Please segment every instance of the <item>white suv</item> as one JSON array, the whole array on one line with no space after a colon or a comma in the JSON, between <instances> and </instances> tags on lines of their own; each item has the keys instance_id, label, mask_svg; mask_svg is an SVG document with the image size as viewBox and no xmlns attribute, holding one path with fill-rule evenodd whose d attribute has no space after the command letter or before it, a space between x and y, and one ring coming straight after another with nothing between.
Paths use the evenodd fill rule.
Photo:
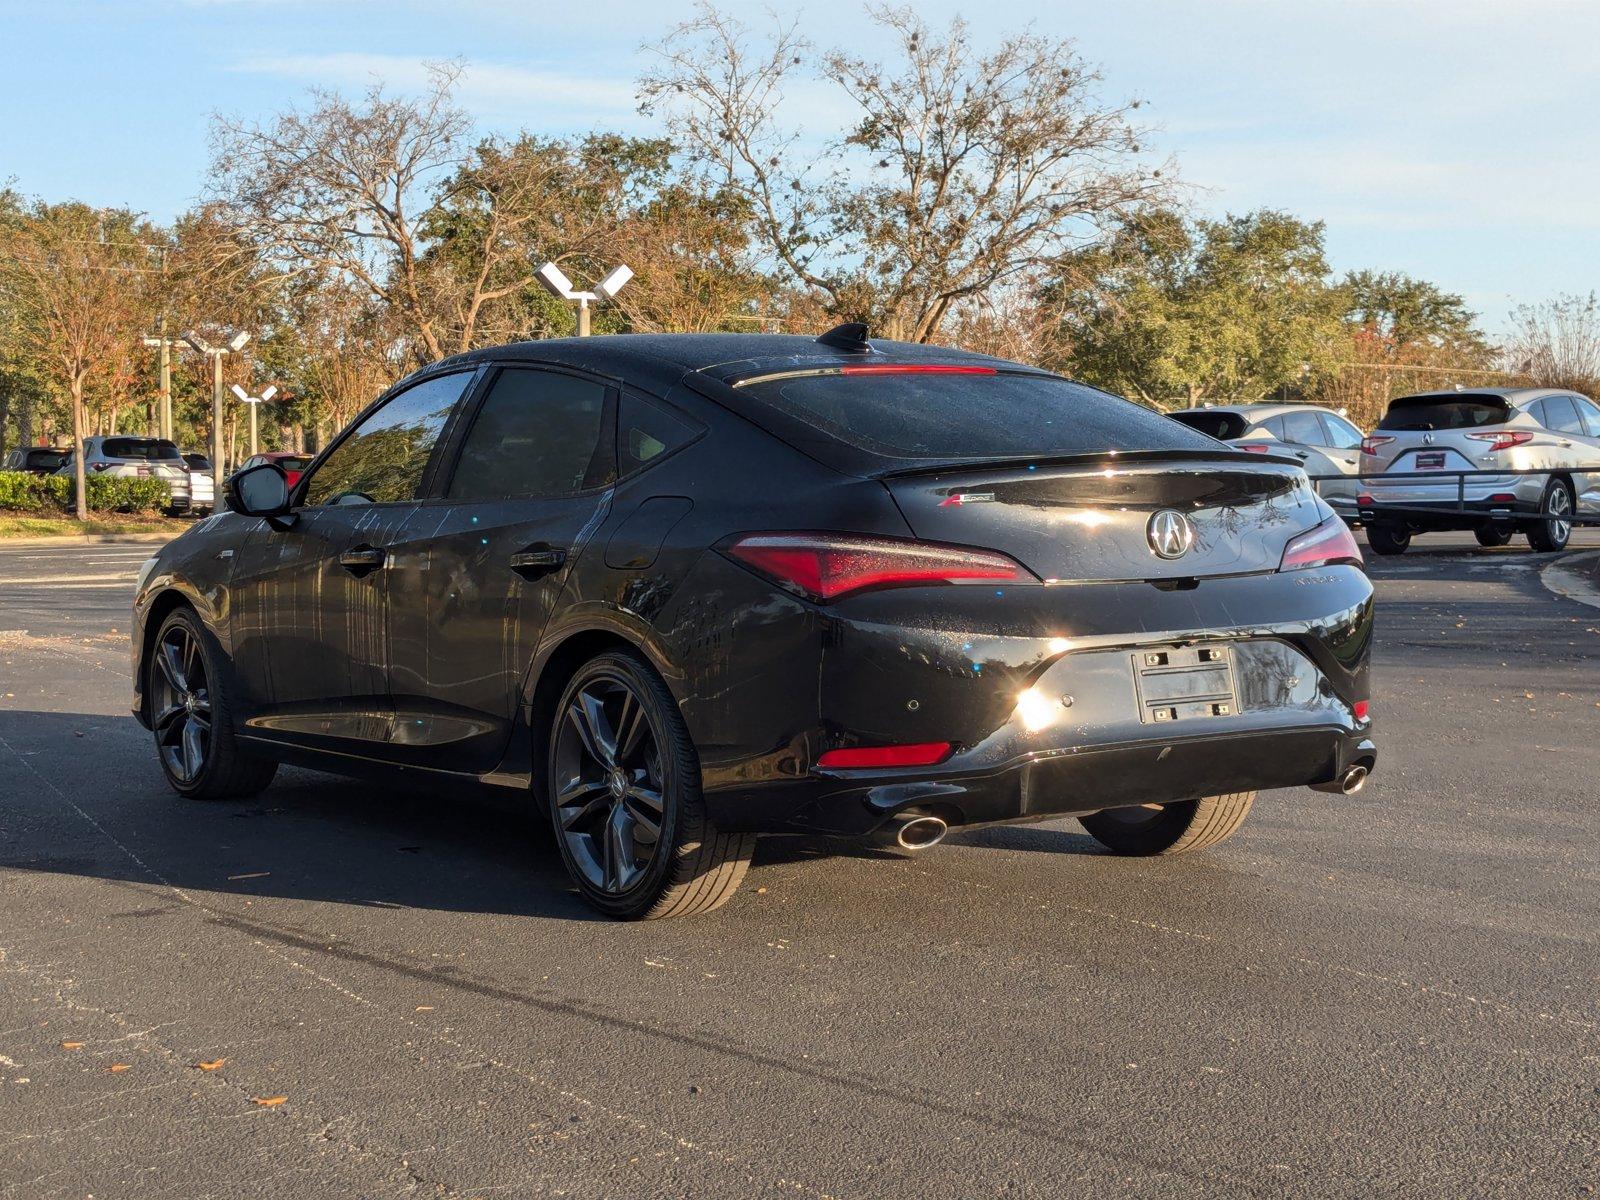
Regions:
<instances>
[{"instance_id":1,"label":"white suv","mask_svg":"<svg viewBox=\"0 0 1600 1200\"><path fill-rule=\"evenodd\" d=\"M86 475L161 479L169 484L171 498L170 512L187 511L191 504L191 489L189 469L178 448L173 442L162 439L121 435L88 437L84 441ZM70 453L55 474L71 476L75 473L74 459Z\"/></svg>"}]
</instances>

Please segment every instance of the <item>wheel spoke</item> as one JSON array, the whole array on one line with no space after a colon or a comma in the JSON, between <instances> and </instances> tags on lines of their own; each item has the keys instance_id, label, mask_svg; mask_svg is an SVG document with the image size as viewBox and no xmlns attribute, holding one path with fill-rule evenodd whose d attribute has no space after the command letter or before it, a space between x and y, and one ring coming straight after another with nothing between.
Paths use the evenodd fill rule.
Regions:
<instances>
[{"instance_id":1,"label":"wheel spoke","mask_svg":"<svg viewBox=\"0 0 1600 1200\"><path fill-rule=\"evenodd\" d=\"M163 642L158 649L157 664L168 683L179 696L189 691L176 649L170 642Z\"/></svg>"},{"instance_id":2,"label":"wheel spoke","mask_svg":"<svg viewBox=\"0 0 1600 1200\"><path fill-rule=\"evenodd\" d=\"M616 764L616 740L601 700L585 689L577 697L569 709L569 718L576 728L585 748L593 758L608 768Z\"/></svg>"},{"instance_id":3,"label":"wheel spoke","mask_svg":"<svg viewBox=\"0 0 1600 1200\"><path fill-rule=\"evenodd\" d=\"M190 781L199 775L204 763L204 746L201 729L194 720L185 722L182 738L182 757L185 779Z\"/></svg>"},{"instance_id":4,"label":"wheel spoke","mask_svg":"<svg viewBox=\"0 0 1600 1200\"><path fill-rule=\"evenodd\" d=\"M627 791L628 797L639 802L646 810L654 813L659 816L664 810L664 799L660 791L645 784L640 783L629 787Z\"/></svg>"},{"instance_id":5,"label":"wheel spoke","mask_svg":"<svg viewBox=\"0 0 1600 1200\"><path fill-rule=\"evenodd\" d=\"M158 713L153 720L152 727L158 734L165 732L173 722L187 711L183 705L176 705L165 709Z\"/></svg>"},{"instance_id":6,"label":"wheel spoke","mask_svg":"<svg viewBox=\"0 0 1600 1200\"><path fill-rule=\"evenodd\" d=\"M634 824L634 837L652 845L660 840L660 807L652 809L648 805L639 803L639 797L631 791L627 799L627 811Z\"/></svg>"},{"instance_id":7,"label":"wheel spoke","mask_svg":"<svg viewBox=\"0 0 1600 1200\"><path fill-rule=\"evenodd\" d=\"M644 715L643 706L629 689L624 692L622 709L618 719L615 758L618 765L627 764L639 748L648 729L648 723Z\"/></svg>"}]
</instances>

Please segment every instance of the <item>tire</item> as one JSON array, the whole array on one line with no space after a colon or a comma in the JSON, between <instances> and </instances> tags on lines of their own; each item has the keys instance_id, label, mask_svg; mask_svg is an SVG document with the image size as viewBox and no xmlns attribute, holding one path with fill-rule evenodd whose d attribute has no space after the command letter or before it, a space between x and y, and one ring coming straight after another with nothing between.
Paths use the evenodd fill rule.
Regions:
<instances>
[{"instance_id":1,"label":"tire","mask_svg":"<svg viewBox=\"0 0 1600 1200\"><path fill-rule=\"evenodd\" d=\"M1128 856L1174 855L1213 847L1228 839L1241 827L1251 809L1256 793L1249 791L1182 801L1159 807L1142 807L1111 809L1080 818L1084 827L1097 841L1116 854Z\"/></svg>"},{"instance_id":2,"label":"tire","mask_svg":"<svg viewBox=\"0 0 1600 1200\"><path fill-rule=\"evenodd\" d=\"M241 752L233 735L229 665L221 648L194 610L184 607L174 610L160 626L149 661L144 664L147 696L158 760L171 788L190 799L209 800L251 797L266 788L275 776L278 763Z\"/></svg>"},{"instance_id":3,"label":"tire","mask_svg":"<svg viewBox=\"0 0 1600 1200\"><path fill-rule=\"evenodd\" d=\"M1550 553L1564 551L1570 538L1571 528L1570 519L1575 509L1571 485L1561 478L1552 478L1547 484L1540 502L1540 511L1547 518L1530 522L1526 527L1526 535L1530 546L1535 552ZM1567 519L1561 520L1563 514Z\"/></svg>"},{"instance_id":4,"label":"tire","mask_svg":"<svg viewBox=\"0 0 1600 1200\"><path fill-rule=\"evenodd\" d=\"M1512 529L1496 525L1478 527L1474 532L1479 545L1488 548L1505 546L1511 541L1513 534Z\"/></svg>"},{"instance_id":5,"label":"tire","mask_svg":"<svg viewBox=\"0 0 1600 1200\"><path fill-rule=\"evenodd\" d=\"M1410 545L1412 535L1410 530L1402 526L1390 524L1374 524L1367 527L1366 533L1369 546L1375 554L1382 556L1393 556L1403 554Z\"/></svg>"},{"instance_id":6,"label":"tire","mask_svg":"<svg viewBox=\"0 0 1600 1200\"><path fill-rule=\"evenodd\" d=\"M555 710L547 741L545 793L559 852L580 895L599 912L622 921L701 915L727 903L746 874L755 843L755 834L719 832L706 815L697 753L671 693L644 659L623 650L602 654L583 664L568 683Z\"/></svg>"}]
</instances>

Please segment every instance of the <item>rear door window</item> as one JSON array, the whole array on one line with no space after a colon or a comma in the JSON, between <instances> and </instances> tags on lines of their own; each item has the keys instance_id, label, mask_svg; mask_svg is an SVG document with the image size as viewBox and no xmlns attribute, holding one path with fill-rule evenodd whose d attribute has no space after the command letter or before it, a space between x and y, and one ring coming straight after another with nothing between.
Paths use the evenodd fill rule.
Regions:
<instances>
[{"instance_id":1,"label":"rear door window","mask_svg":"<svg viewBox=\"0 0 1600 1200\"><path fill-rule=\"evenodd\" d=\"M1168 450L1216 450L1215 441L1159 413L1111 395L1057 377L969 368L901 371L891 368L870 373L810 373L783 379L753 380L739 388L740 410L760 421L774 411L784 423L783 436L792 436L797 422L802 436L792 438L825 462L837 460L829 451L828 440L892 462L1037 457L1111 451Z\"/></svg>"},{"instance_id":2,"label":"rear door window","mask_svg":"<svg viewBox=\"0 0 1600 1200\"><path fill-rule=\"evenodd\" d=\"M701 430L690 419L628 392L622 398L619 409L618 432L619 475L626 476L693 440Z\"/></svg>"},{"instance_id":3,"label":"rear door window","mask_svg":"<svg viewBox=\"0 0 1600 1200\"><path fill-rule=\"evenodd\" d=\"M1316 445L1323 444L1324 430L1316 412L1295 412L1286 414L1282 418L1285 434L1285 441L1301 445Z\"/></svg>"},{"instance_id":4,"label":"rear door window","mask_svg":"<svg viewBox=\"0 0 1600 1200\"><path fill-rule=\"evenodd\" d=\"M1580 418L1584 423L1587 436L1600 438L1600 410L1587 398L1576 398L1576 404L1579 411Z\"/></svg>"},{"instance_id":5,"label":"rear door window","mask_svg":"<svg viewBox=\"0 0 1600 1200\"><path fill-rule=\"evenodd\" d=\"M1352 449L1360 446L1363 436L1358 429L1347 421L1333 413L1325 412L1318 414L1325 429L1327 441L1322 444L1341 449Z\"/></svg>"},{"instance_id":6,"label":"rear door window","mask_svg":"<svg viewBox=\"0 0 1600 1200\"><path fill-rule=\"evenodd\" d=\"M1238 413L1201 409L1192 409L1168 413L1169 417L1190 428L1194 429L1220 441L1228 441L1243 435L1248 429L1248 421Z\"/></svg>"},{"instance_id":7,"label":"rear door window","mask_svg":"<svg viewBox=\"0 0 1600 1200\"><path fill-rule=\"evenodd\" d=\"M447 493L450 499L468 501L541 498L568 495L610 482L615 474L612 446L604 431L609 386L593 379L540 369L507 368L497 376L466 437Z\"/></svg>"},{"instance_id":8,"label":"rear door window","mask_svg":"<svg viewBox=\"0 0 1600 1200\"><path fill-rule=\"evenodd\" d=\"M310 479L303 494L305 505L315 506L403 502L415 498L428 463L451 412L473 376L472 370L433 377L394 395L367 416L334 448Z\"/></svg>"},{"instance_id":9,"label":"rear door window","mask_svg":"<svg viewBox=\"0 0 1600 1200\"><path fill-rule=\"evenodd\" d=\"M1569 396L1551 396L1542 401L1545 413L1544 427L1555 431L1583 436L1585 431L1576 406Z\"/></svg>"}]
</instances>

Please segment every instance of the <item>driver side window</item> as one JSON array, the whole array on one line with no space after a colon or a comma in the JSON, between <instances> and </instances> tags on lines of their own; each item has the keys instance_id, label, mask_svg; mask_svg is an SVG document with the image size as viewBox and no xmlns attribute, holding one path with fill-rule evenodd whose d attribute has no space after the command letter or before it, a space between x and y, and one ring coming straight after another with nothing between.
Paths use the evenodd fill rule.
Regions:
<instances>
[{"instance_id":1,"label":"driver side window","mask_svg":"<svg viewBox=\"0 0 1600 1200\"><path fill-rule=\"evenodd\" d=\"M415 498L429 459L452 410L472 378L472 370L434 377L395 395L367 417L345 437L309 479L301 503L310 506L403 502Z\"/></svg>"}]
</instances>

